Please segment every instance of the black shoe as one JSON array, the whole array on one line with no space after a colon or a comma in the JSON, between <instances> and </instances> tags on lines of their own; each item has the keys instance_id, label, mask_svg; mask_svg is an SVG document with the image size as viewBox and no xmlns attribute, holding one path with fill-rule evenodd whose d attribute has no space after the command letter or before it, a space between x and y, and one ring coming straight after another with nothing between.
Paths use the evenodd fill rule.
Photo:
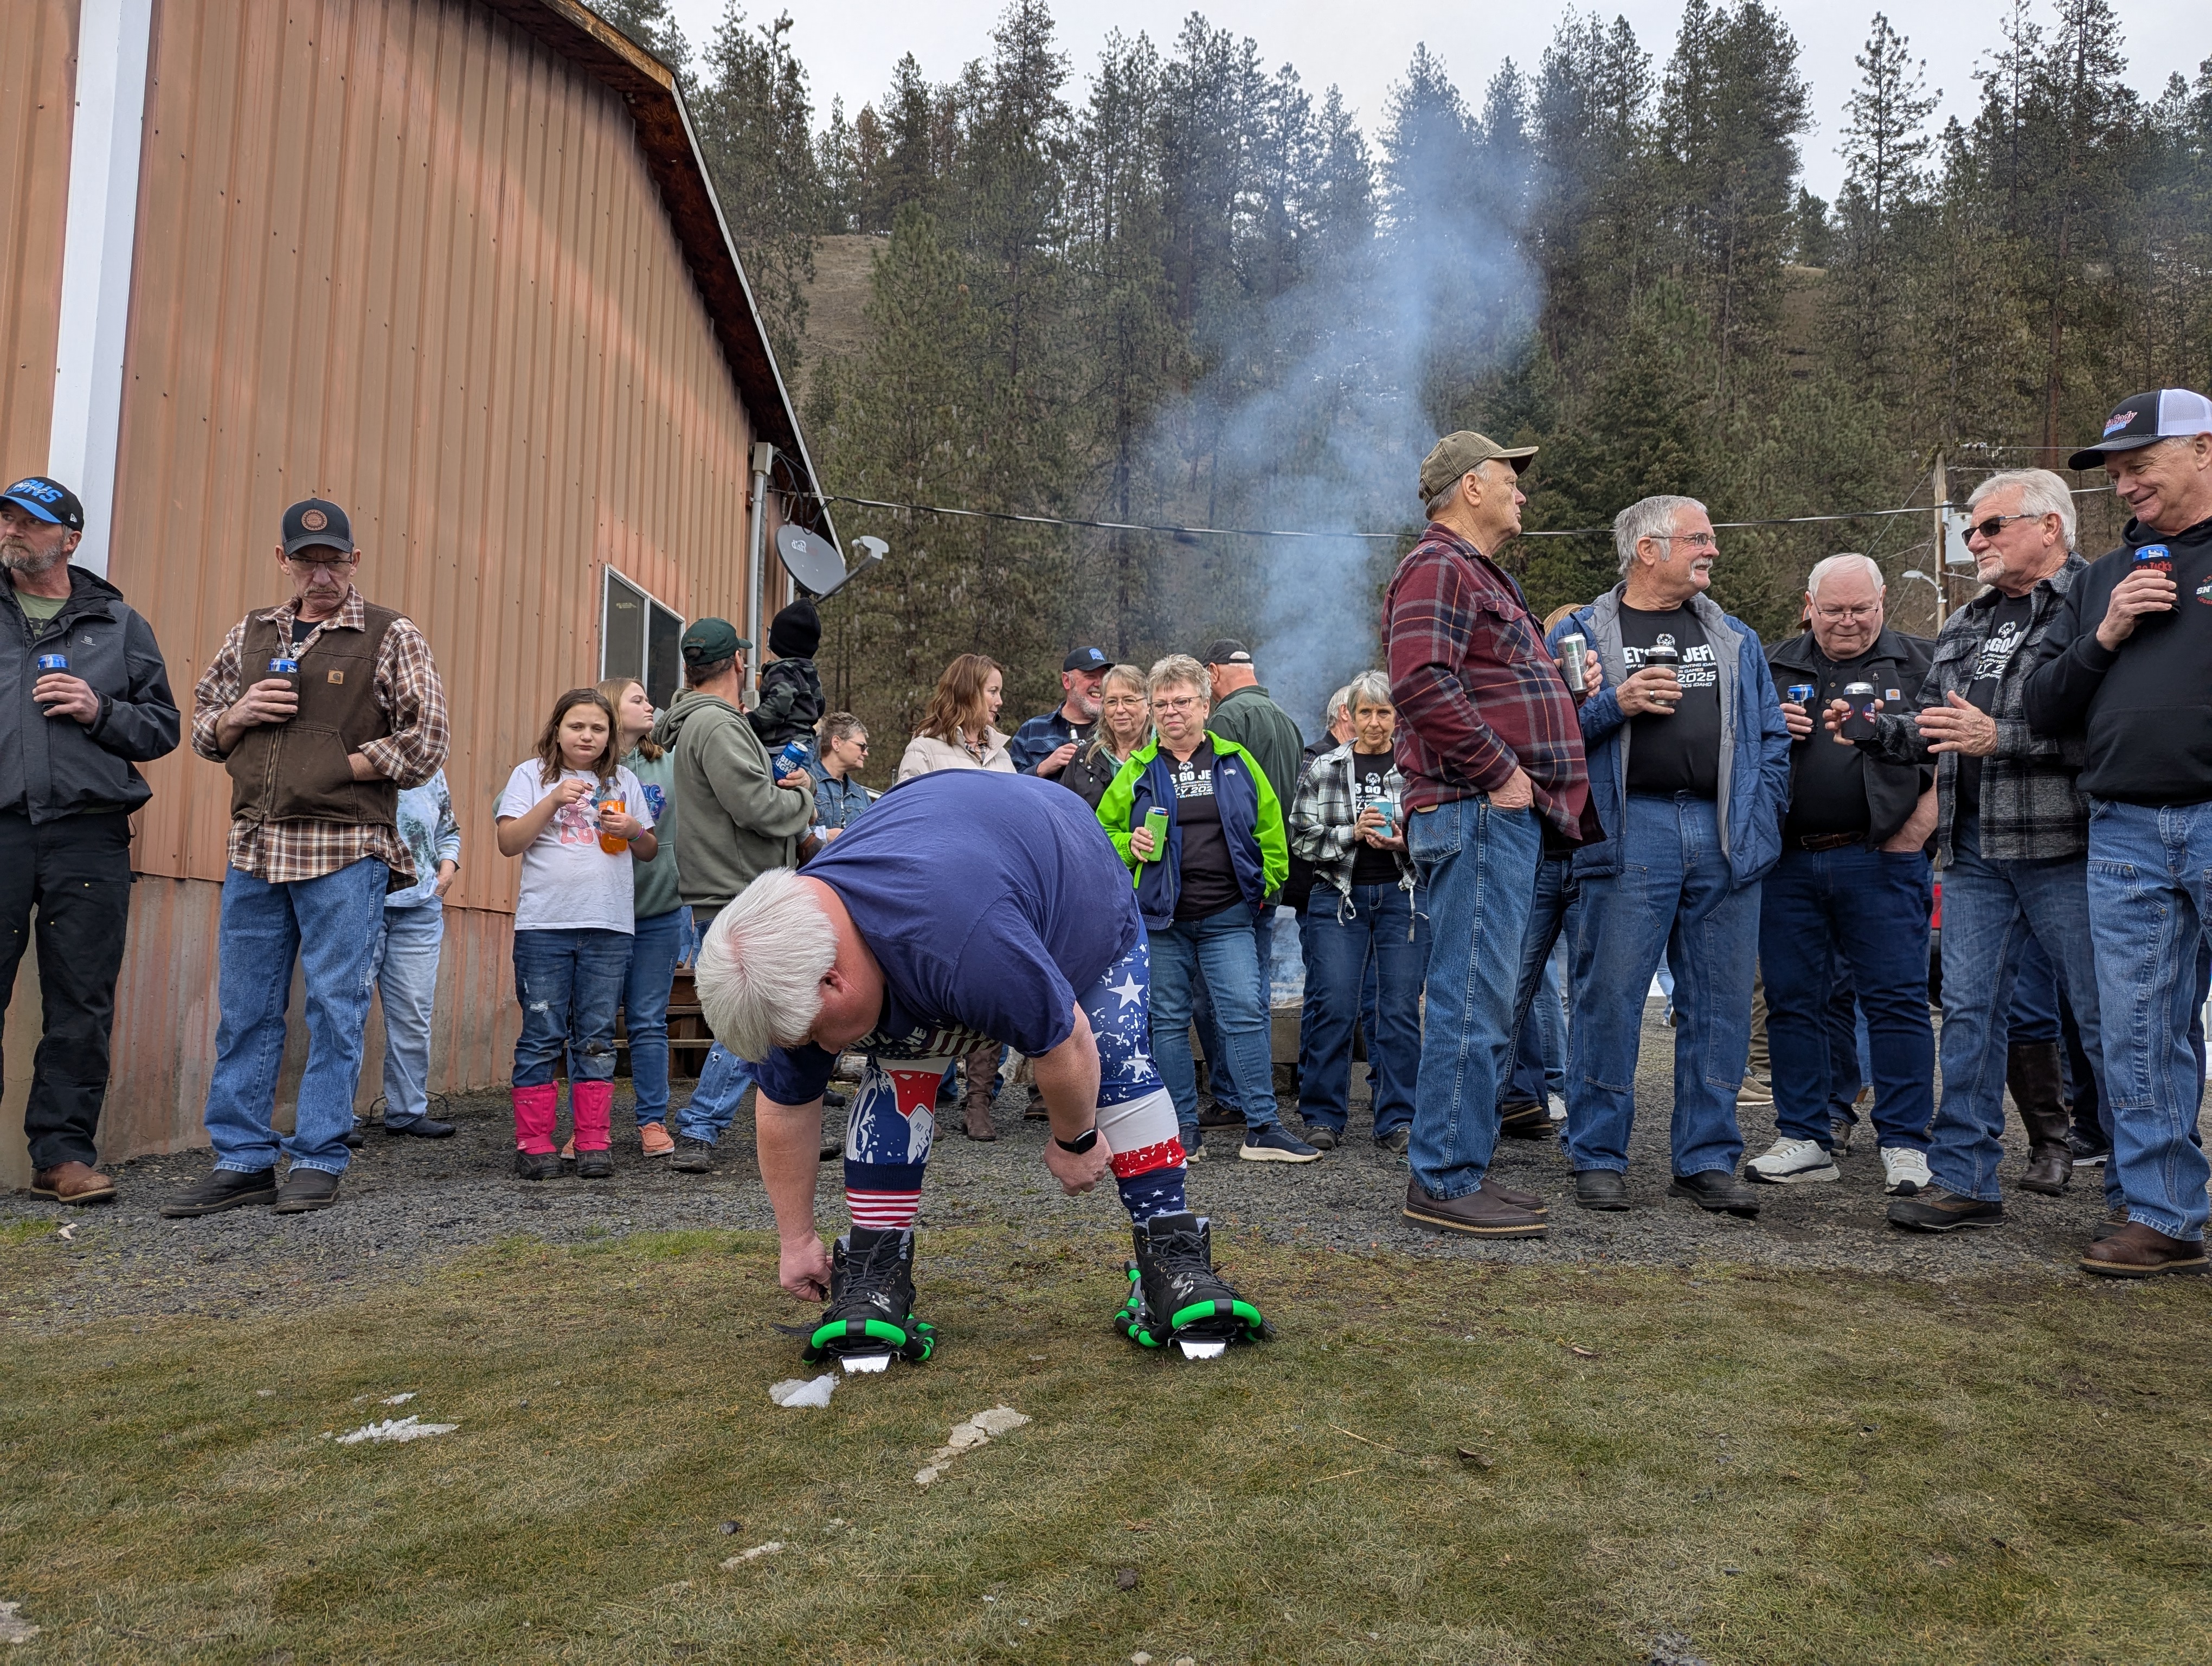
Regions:
<instances>
[{"instance_id":1,"label":"black shoe","mask_svg":"<svg viewBox=\"0 0 2212 1666\"><path fill-rule=\"evenodd\" d=\"M2124 1204L2112 1207L2093 1228L2091 1237L2093 1242L2099 1242L2112 1235L2129 1224L2129 1213L2127 1206Z\"/></svg>"},{"instance_id":2,"label":"black shoe","mask_svg":"<svg viewBox=\"0 0 2212 1666\"><path fill-rule=\"evenodd\" d=\"M1990 1227L2003 1224L2002 1203L1960 1196L1931 1187L1909 1198L1902 1198L1890 1205L1887 1211L1888 1224L1905 1230L1941 1233L1968 1227Z\"/></svg>"},{"instance_id":3,"label":"black shoe","mask_svg":"<svg viewBox=\"0 0 2212 1666\"><path fill-rule=\"evenodd\" d=\"M826 1110L845 1110L848 1108L849 1101L848 1096L834 1089L825 1089L823 1097L823 1103Z\"/></svg>"},{"instance_id":4,"label":"black shoe","mask_svg":"<svg viewBox=\"0 0 2212 1666\"><path fill-rule=\"evenodd\" d=\"M1340 1135L1338 1131L1326 1125L1304 1122L1303 1137L1305 1142L1317 1150L1325 1152L1336 1150L1340 1144Z\"/></svg>"},{"instance_id":5,"label":"black shoe","mask_svg":"<svg viewBox=\"0 0 2212 1666\"><path fill-rule=\"evenodd\" d=\"M1400 1156L1407 1154L1410 1139L1409 1127L1401 1126L1378 1136L1375 1142L1378 1149Z\"/></svg>"},{"instance_id":6,"label":"black shoe","mask_svg":"<svg viewBox=\"0 0 2212 1666\"><path fill-rule=\"evenodd\" d=\"M1627 1195L1624 1174L1610 1170L1576 1170L1574 1175L1575 1201L1578 1207L1593 1211L1617 1212L1628 1210L1631 1207Z\"/></svg>"},{"instance_id":7,"label":"black shoe","mask_svg":"<svg viewBox=\"0 0 2212 1666\"><path fill-rule=\"evenodd\" d=\"M1049 1121L1049 1115L1043 1096L1040 1089L1032 1083L1028 1089L1028 1097L1024 1113L1024 1120Z\"/></svg>"},{"instance_id":8,"label":"black shoe","mask_svg":"<svg viewBox=\"0 0 2212 1666\"><path fill-rule=\"evenodd\" d=\"M914 1316L915 1287L912 1276L914 1234L911 1229L880 1230L853 1226L834 1245L830 1301L809 1335L803 1359L810 1365L831 1358L899 1356L916 1364L927 1360L934 1350L934 1328Z\"/></svg>"},{"instance_id":9,"label":"black shoe","mask_svg":"<svg viewBox=\"0 0 2212 1666\"><path fill-rule=\"evenodd\" d=\"M2102 1166L2110 1158L2110 1145L2100 1139L2092 1139L2080 1127L2070 1128L2066 1137L2074 1167Z\"/></svg>"},{"instance_id":10,"label":"black shoe","mask_svg":"<svg viewBox=\"0 0 2212 1666\"><path fill-rule=\"evenodd\" d=\"M520 1177L532 1181L543 1181L558 1177L562 1170L557 1152L534 1153L517 1149L515 1155L515 1170Z\"/></svg>"},{"instance_id":11,"label":"black shoe","mask_svg":"<svg viewBox=\"0 0 2212 1666\"><path fill-rule=\"evenodd\" d=\"M1188 1212L1155 1217L1132 1228L1136 1259L1124 1268L1132 1286L1127 1301L1114 1319L1115 1329L1141 1347L1159 1348L1172 1341L1197 1346L1261 1340L1273 1334L1262 1315L1212 1269L1208 1220Z\"/></svg>"},{"instance_id":12,"label":"black shoe","mask_svg":"<svg viewBox=\"0 0 2212 1666\"><path fill-rule=\"evenodd\" d=\"M615 1173L611 1150L603 1148L593 1151L579 1151L576 1159L576 1173L579 1179L600 1180L611 1178Z\"/></svg>"},{"instance_id":13,"label":"black shoe","mask_svg":"<svg viewBox=\"0 0 2212 1666\"><path fill-rule=\"evenodd\" d=\"M1499 1106L1499 1134L1504 1138L1533 1140L1552 1138L1556 1132L1547 1105L1532 1102L1516 1102Z\"/></svg>"},{"instance_id":14,"label":"black shoe","mask_svg":"<svg viewBox=\"0 0 2212 1666\"><path fill-rule=\"evenodd\" d=\"M671 1160L671 1166L677 1171L702 1174L713 1171L714 1142L679 1134L676 1138L676 1150Z\"/></svg>"},{"instance_id":15,"label":"black shoe","mask_svg":"<svg viewBox=\"0 0 2212 1666\"><path fill-rule=\"evenodd\" d=\"M349 1150L358 1150L362 1148L365 1141L368 1125L364 1119L356 1116L348 1131L341 1136L341 1141Z\"/></svg>"},{"instance_id":16,"label":"black shoe","mask_svg":"<svg viewBox=\"0 0 2212 1666\"><path fill-rule=\"evenodd\" d=\"M249 1173L217 1168L200 1183L167 1200L160 1206L159 1213L167 1218L186 1218L210 1214L241 1207L273 1204L279 1195L273 1167Z\"/></svg>"},{"instance_id":17,"label":"black shoe","mask_svg":"<svg viewBox=\"0 0 2212 1666\"><path fill-rule=\"evenodd\" d=\"M387 1116L383 1125L386 1134L396 1136L404 1135L423 1139L442 1139L450 1137L457 1132L456 1124L434 1119L426 1114L395 1122Z\"/></svg>"},{"instance_id":18,"label":"black shoe","mask_svg":"<svg viewBox=\"0 0 2212 1666\"><path fill-rule=\"evenodd\" d=\"M310 1212L331 1207L337 1199L341 1177L327 1171L295 1165L289 1170L277 1192L274 1213L292 1213Z\"/></svg>"},{"instance_id":19,"label":"black shoe","mask_svg":"<svg viewBox=\"0 0 2212 1666\"><path fill-rule=\"evenodd\" d=\"M1233 1127L1241 1128L1245 1126L1245 1118L1241 1111L1223 1105L1216 1099L1208 1097L1200 1102L1198 1124L1201 1128Z\"/></svg>"},{"instance_id":20,"label":"black shoe","mask_svg":"<svg viewBox=\"0 0 2212 1666\"><path fill-rule=\"evenodd\" d=\"M1668 1189L1670 1195L1687 1198L1709 1213L1728 1213L1746 1219L1755 1219L1760 1209L1759 1194L1726 1170L1706 1170L1693 1176L1674 1176Z\"/></svg>"}]
</instances>

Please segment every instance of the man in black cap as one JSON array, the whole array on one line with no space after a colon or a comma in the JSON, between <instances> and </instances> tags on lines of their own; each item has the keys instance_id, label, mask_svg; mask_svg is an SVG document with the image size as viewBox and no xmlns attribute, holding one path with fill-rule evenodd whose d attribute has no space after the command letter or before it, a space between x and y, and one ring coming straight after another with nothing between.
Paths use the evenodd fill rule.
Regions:
<instances>
[{"instance_id":1,"label":"man in black cap","mask_svg":"<svg viewBox=\"0 0 2212 1666\"><path fill-rule=\"evenodd\" d=\"M1018 771L1048 778L1058 779L1094 730L1101 713L1100 685L1112 661L1096 647L1078 647L1064 660L1061 681L1065 696L1060 707L1024 721L1008 745L1008 752Z\"/></svg>"},{"instance_id":2,"label":"man in black cap","mask_svg":"<svg viewBox=\"0 0 2212 1666\"><path fill-rule=\"evenodd\" d=\"M720 910L763 872L795 866L814 809L813 780L803 767L777 779L771 754L742 708L746 655L754 646L724 619L695 620L679 642L687 682L656 725L653 739L674 755L674 799L682 812L684 836L677 854L679 892L702 937ZM715 1146L753 1080L752 1067L716 1043L708 1056L689 1103L672 1115L676 1148L671 1166L687 1174L711 1172Z\"/></svg>"},{"instance_id":3,"label":"man in black cap","mask_svg":"<svg viewBox=\"0 0 2212 1666\"><path fill-rule=\"evenodd\" d=\"M96 1131L106 1086L114 989L123 955L131 885L129 815L151 795L136 765L174 751L181 726L153 631L106 581L69 562L84 529L82 506L70 489L44 476L28 476L0 495L0 684L17 690L0 715L0 1012L6 1008L35 913L44 1025L24 1120L36 1194L76 1205L113 1198L113 1182L97 1170Z\"/></svg>"},{"instance_id":4,"label":"man in black cap","mask_svg":"<svg viewBox=\"0 0 2212 1666\"><path fill-rule=\"evenodd\" d=\"M192 747L232 776L232 812L218 939L221 1019L204 1119L216 1157L211 1177L162 1204L164 1216L199 1216L259 1203L291 1213L331 1207L347 1165L375 945L382 931L385 896L416 880L413 854L396 826L398 790L426 783L446 763L450 737L444 691L422 631L402 613L368 603L353 584L361 558L343 508L313 497L287 508L275 557L292 599L237 623L195 687ZM309 1048L289 1136L273 1128L276 1077L295 963L304 975ZM291 1164L280 1188L274 1166L281 1148Z\"/></svg>"},{"instance_id":5,"label":"man in black cap","mask_svg":"<svg viewBox=\"0 0 2212 1666\"><path fill-rule=\"evenodd\" d=\"M2192 390L2169 388L2133 396L2112 410L2100 441L2069 458L2074 470L2102 466L2131 514L2120 546L2087 568L2041 644L2024 694L2028 723L2040 733L2086 739L2086 757L2077 784L2088 800L2087 899L2117 1174L2128 1219L2088 1246L2081 1265L2089 1273L2131 1277L2205 1272L2208 1163L2196 1140L2205 1061L2191 1027L2207 995L2203 932L2212 919L2212 712L2204 696L2206 666L2212 662L2212 400Z\"/></svg>"}]
</instances>

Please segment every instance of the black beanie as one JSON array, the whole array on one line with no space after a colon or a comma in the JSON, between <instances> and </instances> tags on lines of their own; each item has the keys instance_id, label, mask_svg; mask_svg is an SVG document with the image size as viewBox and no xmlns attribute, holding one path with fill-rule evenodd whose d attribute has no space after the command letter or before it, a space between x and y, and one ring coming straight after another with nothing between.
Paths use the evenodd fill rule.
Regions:
<instances>
[{"instance_id":1,"label":"black beanie","mask_svg":"<svg viewBox=\"0 0 2212 1666\"><path fill-rule=\"evenodd\" d=\"M768 648L780 659L810 659L814 656L821 638L821 624L813 600L802 597L780 611L772 620L768 636Z\"/></svg>"}]
</instances>

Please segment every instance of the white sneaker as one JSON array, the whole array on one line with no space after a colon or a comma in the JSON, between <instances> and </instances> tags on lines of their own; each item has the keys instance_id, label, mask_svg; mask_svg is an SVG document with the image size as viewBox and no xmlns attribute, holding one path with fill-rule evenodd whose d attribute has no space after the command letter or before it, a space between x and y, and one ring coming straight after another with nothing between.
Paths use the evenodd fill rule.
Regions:
<instances>
[{"instance_id":1,"label":"white sneaker","mask_svg":"<svg viewBox=\"0 0 2212 1666\"><path fill-rule=\"evenodd\" d=\"M1778 1139L1766 1152L1746 1164L1745 1179L1773 1183L1794 1183L1839 1180L1840 1172L1826 1150L1815 1140L1784 1138Z\"/></svg>"},{"instance_id":2,"label":"white sneaker","mask_svg":"<svg viewBox=\"0 0 2212 1666\"><path fill-rule=\"evenodd\" d=\"M1567 1117L1567 1108L1564 1098L1557 1094L1549 1094L1547 1097L1547 1110L1549 1120L1554 1122L1563 1122Z\"/></svg>"},{"instance_id":3,"label":"white sneaker","mask_svg":"<svg viewBox=\"0 0 2212 1666\"><path fill-rule=\"evenodd\" d=\"M1932 1178L1923 1153L1917 1149L1902 1147L1881 1147L1880 1152L1884 1168L1886 1194L1893 1196L1912 1197L1932 1185Z\"/></svg>"}]
</instances>

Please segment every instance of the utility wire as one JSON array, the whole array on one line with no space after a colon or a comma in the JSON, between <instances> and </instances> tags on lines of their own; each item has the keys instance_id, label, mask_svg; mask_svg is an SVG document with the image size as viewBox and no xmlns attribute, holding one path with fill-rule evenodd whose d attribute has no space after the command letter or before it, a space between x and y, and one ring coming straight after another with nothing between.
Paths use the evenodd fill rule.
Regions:
<instances>
[{"instance_id":1,"label":"utility wire","mask_svg":"<svg viewBox=\"0 0 2212 1666\"><path fill-rule=\"evenodd\" d=\"M1221 537L1328 540L1406 541L1418 535L1408 532L1327 532L1280 529L1231 528L1120 522L890 502L822 493L792 493L825 503L842 503L885 510L1034 525L1164 534L1179 538ZM1780 517L1713 523L1717 530L1736 530L1806 524L1830 523L1930 514L1932 506ZM1613 529L1610 526L1568 529L1524 530L1521 538L1612 536ZM2109 488L2072 489L2075 496L2097 495ZM1966 505L1946 503L1943 509L1963 509Z\"/></svg>"}]
</instances>

